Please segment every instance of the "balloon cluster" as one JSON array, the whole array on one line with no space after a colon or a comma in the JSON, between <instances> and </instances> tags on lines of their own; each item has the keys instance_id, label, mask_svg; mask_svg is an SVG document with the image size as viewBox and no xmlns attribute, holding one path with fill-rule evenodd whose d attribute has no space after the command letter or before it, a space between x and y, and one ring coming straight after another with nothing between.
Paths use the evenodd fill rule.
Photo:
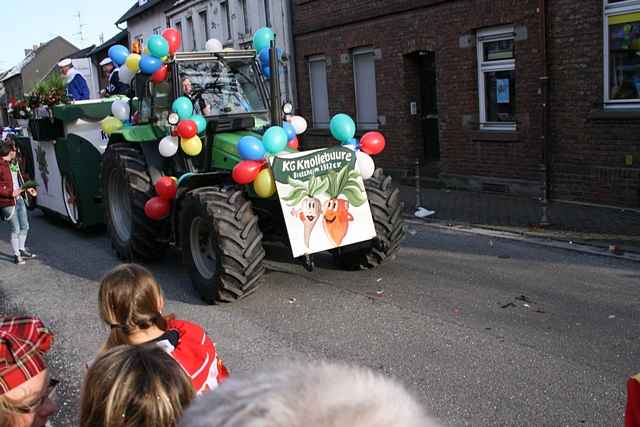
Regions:
<instances>
[{"instance_id":1,"label":"balloon cluster","mask_svg":"<svg viewBox=\"0 0 640 427\"><path fill-rule=\"evenodd\" d=\"M101 129L105 134L110 136L113 132L117 131L130 124L129 120L131 112L129 102L124 100L120 100L112 103L111 108L112 115L107 117L101 121Z\"/></svg>"},{"instance_id":2,"label":"balloon cluster","mask_svg":"<svg viewBox=\"0 0 640 427\"><path fill-rule=\"evenodd\" d=\"M180 34L176 29L168 28L160 35L155 35L151 36L142 55L130 52L125 46L119 45L114 45L109 49L108 54L111 59L119 68L119 77L120 81L126 84L130 84L134 77L138 72L149 75L152 82L159 83L167 79L168 73L168 68L167 63L179 48L181 43L181 38Z\"/></svg>"},{"instance_id":3,"label":"balloon cluster","mask_svg":"<svg viewBox=\"0 0 640 427\"><path fill-rule=\"evenodd\" d=\"M146 202L144 208L145 215L150 219L158 221L167 217L171 211L171 202L176 198L177 190L177 180L173 177L163 176L155 183L155 188L157 196L153 197Z\"/></svg>"},{"instance_id":4,"label":"balloon cluster","mask_svg":"<svg viewBox=\"0 0 640 427\"><path fill-rule=\"evenodd\" d=\"M187 97L183 96L176 99L172 105L172 111L178 116L179 121L175 129L175 135L166 136L160 142L158 147L160 154L164 157L170 157L176 154L180 146L184 153L190 156L196 156L200 154L203 148L203 144L199 135L206 131L207 122L203 115L193 114L193 102Z\"/></svg>"},{"instance_id":5,"label":"balloon cluster","mask_svg":"<svg viewBox=\"0 0 640 427\"><path fill-rule=\"evenodd\" d=\"M384 136L379 132L368 132L363 135L359 141L355 138L356 128L355 123L351 117L345 114L337 114L330 120L330 129L332 136L346 146L356 151L356 166L364 180L371 178L375 170L375 165L371 156L379 154L384 150L386 142Z\"/></svg>"},{"instance_id":6,"label":"balloon cluster","mask_svg":"<svg viewBox=\"0 0 640 427\"><path fill-rule=\"evenodd\" d=\"M269 53L271 45L271 42L275 40L275 33L269 28L265 27L260 29L254 34L253 41L253 46L257 53L260 61L263 74L266 79L271 78L271 71L269 57ZM282 59L283 52L281 48L276 49L278 60Z\"/></svg>"}]
</instances>

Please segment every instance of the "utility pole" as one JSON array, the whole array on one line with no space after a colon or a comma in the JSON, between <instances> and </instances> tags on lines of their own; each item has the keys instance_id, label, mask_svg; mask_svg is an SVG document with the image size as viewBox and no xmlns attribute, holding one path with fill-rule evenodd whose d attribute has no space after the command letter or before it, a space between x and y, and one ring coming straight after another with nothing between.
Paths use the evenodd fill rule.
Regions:
<instances>
[{"instance_id":1,"label":"utility pole","mask_svg":"<svg viewBox=\"0 0 640 427\"><path fill-rule=\"evenodd\" d=\"M100 45L104 44L104 33L102 33L104 32L100 33L99 37Z\"/></svg>"},{"instance_id":2,"label":"utility pole","mask_svg":"<svg viewBox=\"0 0 640 427\"><path fill-rule=\"evenodd\" d=\"M73 35L77 37L78 37L81 42L85 41L84 36L83 28L86 25L82 24L81 13L79 10L78 13L74 15L78 20L78 32Z\"/></svg>"}]
</instances>

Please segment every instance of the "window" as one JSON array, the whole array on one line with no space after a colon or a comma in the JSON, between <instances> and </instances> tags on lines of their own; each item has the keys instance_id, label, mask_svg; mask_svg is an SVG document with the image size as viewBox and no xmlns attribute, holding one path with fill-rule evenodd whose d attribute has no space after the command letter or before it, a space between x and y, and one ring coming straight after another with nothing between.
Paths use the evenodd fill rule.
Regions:
<instances>
[{"instance_id":1,"label":"window","mask_svg":"<svg viewBox=\"0 0 640 427\"><path fill-rule=\"evenodd\" d=\"M200 22L202 27L204 38L204 42L202 46L203 50L205 48L206 44L206 43L211 37L210 38L210 33L208 15L206 10L199 12L199 14Z\"/></svg>"},{"instance_id":2,"label":"window","mask_svg":"<svg viewBox=\"0 0 640 427\"><path fill-rule=\"evenodd\" d=\"M242 11L244 30L244 34L248 34L252 31L251 30L249 26L249 20L247 6L246 0L240 0L240 3Z\"/></svg>"},{"instance_id":3,"label":"window","mask_svg":"<svg viewBox=\"0 0 640 427\"><path fill-rule=\"evenodd\" d=\"M183 39L182 24L180 21L177 21L174 26L174 27L178 32L180 34L180 38ZM179 49L182 50L182 43Z\"/></svg>"},{"instance_id":4,"label":"window","mask_svg":"<svg viewBox=\"0 0 640 427\"><path fill-rule=\"evenodd\" d=\"M266 27L271 27L270 8L270 0L264 0L264 1L265 23Z\"/></svg>"},{"instance_id":5,"label":"window","mask_svg":"<svg viewBox=\"0 0 640 427\"><path fill-rule=\"evenodd\" d=\"M195 30L192 17L188 16L186 19L187 29L187 34L189 38L189 42L188 49L192 51L198 50L197 49L195 38Z\"/></svg>"},{"instance_id":6,"label":"window","mask_svg":"<svg viewBox=\"0 0 640 427\"><path fill-rule=\"evenodd\" d=\"M478 58L478 73L480 116L480 128L487 130L516 130L516 125L515 104L516 106L515 79L514 32L513 27L501 27L478 32L477 50Z\"/></svg>"},{"instance_id":7,"label":"window","mask_svg":"<svg viewBox=\"0 0 640 427\"><path fill-rule=\"evenodd\" d=\"M228 1L224 1L220 3L221 16L223 31L223 36L226 41L231 40L231 23L230 16L229 5Z\"/></svg>"},{"instance_id":8,"label":"window","mask_svg":"<svg viewBox=\"0 0 640 427\"><path fill-rule=\"evenodd\" d=\"M640 108L640 0L605 0L604 15L604 99L606 108Z\"/></svg>"},{"instance_id":9,"label":"window","mask_svg":"<svg viewBox=\"0 0 640 427\"><path fill-rule=\"evenodd\" d=\"M375 60L375 55L373 49L366 48L364 49L358 49L353 51L353 67L355 88L357 119L358 128L365 129L378 128L377 94L376 87Z\"/></svg>"},{"instance_id":10,"label":"window","mask_svg":"<svg viewBox=\"0 0 640 427\"><path fill-rule=\"evenodd\" d=\"M325 57L321 56L318 56L309 58L308 63L309 70L313 126L315 128L329 128L329 123L328 93L327 84L327 63Z\"/></svg>"},{"instance_id":11,"label":"window","mask_svg":"<svg viewBox=\"0 0 640 427\"><path fill-rule=\"evenodd\" d=\"M164 27L155 27L153 30L153 34L156 35L161 35L163 28Z\"/></svg>"}]
</instances>

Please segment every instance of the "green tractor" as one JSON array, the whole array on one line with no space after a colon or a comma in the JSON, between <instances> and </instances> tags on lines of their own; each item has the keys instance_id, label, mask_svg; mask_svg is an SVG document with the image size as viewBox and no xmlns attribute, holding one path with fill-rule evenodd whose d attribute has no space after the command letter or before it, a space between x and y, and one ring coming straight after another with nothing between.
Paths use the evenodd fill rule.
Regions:
<instances>
[{"instance_id":1,"label":"green tractor","mask_svg":"<svg viewBox=\"0 0 640 427\"><path fill-rule=\"evenodd\" d=\"M240 138L251 135L258 137L272 125L281 125L286 115L291 113L291 106L281 104L277 77L266 84L254 50L237 51L178 53L170 64L169 78L160 84L150 82L148 76L138 75L133 83L135 95L131 102L136 115L135 125L112 134L103 157L101 173L106 220L113 248L121 259L159 260L170 246L178 248L196 289L206 303L233 302L257 290L265 270L263 244L269 242L288 242L286 227L277 197L262 199L256 196L251 187L235 185L230 172L240 160L237 147ZM366 242L334 249L333 253L342 266L349 269L371 268L394 256L404 235L404 228L399 191L391 186L391 179L378 170L365 183L377 236ZM202 139L204 147L199 155L192 157L180 152L168 159L159 154L159 141L175 129L177 118L171 112L172 101L181 96L189 96L193 101L195 110L206 117L207 125ZM163 176L181 177L169 217L159 222L145 216L145 203L155 195L154 184ZM277 75L277 61L272 47L271 60L273 75ZM313 265L307 255L304 260L308 269Z\"/></svg>"}]
</instances>

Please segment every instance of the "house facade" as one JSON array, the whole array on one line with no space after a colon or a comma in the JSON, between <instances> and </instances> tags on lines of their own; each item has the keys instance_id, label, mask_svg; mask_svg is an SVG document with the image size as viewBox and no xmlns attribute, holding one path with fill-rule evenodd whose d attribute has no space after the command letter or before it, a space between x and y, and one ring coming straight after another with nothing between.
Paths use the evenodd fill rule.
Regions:
<instances>
[{"instance_id":1,"label":"house facade","mask_svg":"<svg viewBox=\"0 0 640 427\"><path fill-rule=\"evenodd\" d=\"M129 36L129 47L137 40L142 47L151 36L155 34L160 34L166 28L166 21L165 10L173 4L176 0L136 0L132 6L116 23L119 29L125 23Z\"/></svg>"},{"instance_id":2,"label":"house facade","mask_svg":"<svg viewBox=\"0 0 640 427\"><path fill-rule=\"evenodd\" d=\"M640 50L640 0L598 0L586 3L567 0L410 0L364 1L294 0L293 32L296 56L299 110L311 121L304 143L308 148L333 143L328 130L329 118L340 111L351 115L358 123L359 134L374 129L384 132L388 141L386 151L376 158L377 164L399 175L413 176L417 162L422 172L452 187L509 193L618 206L640 207L640 144L635 136L640 124Z\"/></svg>"}]
</instances>

